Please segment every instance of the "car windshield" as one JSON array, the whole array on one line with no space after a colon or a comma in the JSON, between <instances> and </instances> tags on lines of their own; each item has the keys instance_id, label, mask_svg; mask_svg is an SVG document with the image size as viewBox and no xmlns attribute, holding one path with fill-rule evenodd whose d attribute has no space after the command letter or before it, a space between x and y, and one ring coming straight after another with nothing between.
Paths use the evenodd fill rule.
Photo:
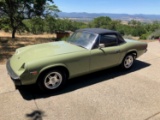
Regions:
<instances>
[{"instance_id":1,"label":"car windshield","mask_svg":"<svg viewBox=\"0 0 160 120\"><path fill-rule=\"evenodd\" d=\"M68 42L75 45L88 49L91 49L98 35L96 34L90 33L83 31L79 31L72 34L72 36L66 41Z\"/></svg>"}]
</instances>

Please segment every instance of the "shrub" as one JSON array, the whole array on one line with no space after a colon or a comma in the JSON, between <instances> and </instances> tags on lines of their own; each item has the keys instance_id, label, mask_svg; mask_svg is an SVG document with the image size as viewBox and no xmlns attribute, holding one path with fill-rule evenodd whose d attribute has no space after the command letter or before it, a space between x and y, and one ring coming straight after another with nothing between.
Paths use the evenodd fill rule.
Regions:
<instances>
[{"instance_id":1,"label":"shrub","mask_svg":"<svg viewBox=\"0 0 160 120\"><path fill-rule=\"evenodd\" d=\"M9 26L3 26L3 28L2 28L5 32L9 32L10 28Z\"/></svg>"},{"instance_id":2,"label":"shrub","mask_svg":"<svg viewBox=\"0 0 160 120\"><path fill-rule=\"evenodd\" d=\"M149 39L158 39L160 36L160 29L156 30L149 36Z\"/></svg>"},{"instance_id":3,"label":"shrub","mask_svg":"<svg viewBox=\"0 0 160 120\"><path fill-rule=\"evenodd\" d=\"M152 32L147 32L149 33L142 34L140 37L141 40L145 40L148 39L151 33Z\"/></svg>"}]
</instances>

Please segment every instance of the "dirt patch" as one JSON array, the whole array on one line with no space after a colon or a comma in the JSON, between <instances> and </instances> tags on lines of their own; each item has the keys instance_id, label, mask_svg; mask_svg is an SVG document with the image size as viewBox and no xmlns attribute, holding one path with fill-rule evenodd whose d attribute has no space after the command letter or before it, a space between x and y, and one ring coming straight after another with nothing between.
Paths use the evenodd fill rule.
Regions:
<instances>
[{"instance_id":1,"label":"dirt patch","mask_svg":"<svg viewBox=\"0 0 160 120\"><path fill-rule=\"evenodd\" d=\"M49 42L53 42L55 40L56 36L55 34L48 34L36 35L26 34L20 35L16 35L16 38L14 39L11 38L11 34L10 33L0 32L0 64L5 64L7 60L8 59L13 55L16 49L22 47L30 45L45 43Z\"/></svg>"},{"instance_id":2,"label":"dirt patch","mask_svg":"<svg viewBox=\"0 0 160 120\"><path fill-rule=\"evenodd\" d=\"M11 33L6 33L2 31L0 31L0 64L5 64L7 60L8 59L13 55L16 49L22 47L30 45L39 44L49 42L53 42L55 40L56 36L55 34L43 34L39 35L27 34L21 34L23 35L16 34L16 38L14 39L11 38ZM146 42L152 42L156 40L154 40L140 40Z\"/></svg>"}]
</instances>

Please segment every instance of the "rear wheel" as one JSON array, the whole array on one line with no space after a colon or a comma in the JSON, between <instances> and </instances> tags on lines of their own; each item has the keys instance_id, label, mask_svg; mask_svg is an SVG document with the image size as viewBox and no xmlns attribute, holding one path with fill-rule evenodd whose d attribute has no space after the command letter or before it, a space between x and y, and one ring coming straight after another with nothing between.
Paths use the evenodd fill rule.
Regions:
<instances>
[{"instance_id":1,"label":"rear wheel","mask_svg":"<svg viewBox=\"0 0 160 120\"><path fill-rule=\"evenodd\" d=\"M47 91L45 90L50 91L59 89L63 87L66 81L66 77L64 72L59 70L51 70L41 75L38 81L38 85L40 88L41 89Z\"/></svg>"},{"instance_id":2,"label":"rear wheel","mask_svg":"<svg viewBox=\"0 0 160 120\"><path fill-rule=\"evenodd\" d=\"M134 60L135 60L133 54L129 54L125 56L122 63L121 64L122 69L128 70L129 69L133 66Z\"/></svg>"}]
</instances>

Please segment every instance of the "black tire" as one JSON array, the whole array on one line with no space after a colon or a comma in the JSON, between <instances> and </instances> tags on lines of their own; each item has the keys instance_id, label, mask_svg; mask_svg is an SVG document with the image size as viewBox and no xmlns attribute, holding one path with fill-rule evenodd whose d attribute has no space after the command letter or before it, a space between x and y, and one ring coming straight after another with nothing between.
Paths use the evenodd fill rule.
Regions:
<instances>
[{"instance_id":1,"label":"black tire","mask_svg":"<svg viewBox=\"0 0 160 120\"><path fill-rule=\"evenodd\" d=\"M42 91L55 91L62 88L65 84L66 82L66 77L65 72L64 72L61 70L51 70L46 72L41 75L40 76L37 83L39 87Z\"/></svg>"},{"instance_id":2,"label":"black tire","mask_svg":"<svg viewBox=\"0 0 160 120\"><path fill-rule=\"evenodd\" d=\"M135 59L133 54L127 54L124 58L121 64L121 68L124 70L128 70L131 69L134 63Z\"/></svg>"}]
</instances>

